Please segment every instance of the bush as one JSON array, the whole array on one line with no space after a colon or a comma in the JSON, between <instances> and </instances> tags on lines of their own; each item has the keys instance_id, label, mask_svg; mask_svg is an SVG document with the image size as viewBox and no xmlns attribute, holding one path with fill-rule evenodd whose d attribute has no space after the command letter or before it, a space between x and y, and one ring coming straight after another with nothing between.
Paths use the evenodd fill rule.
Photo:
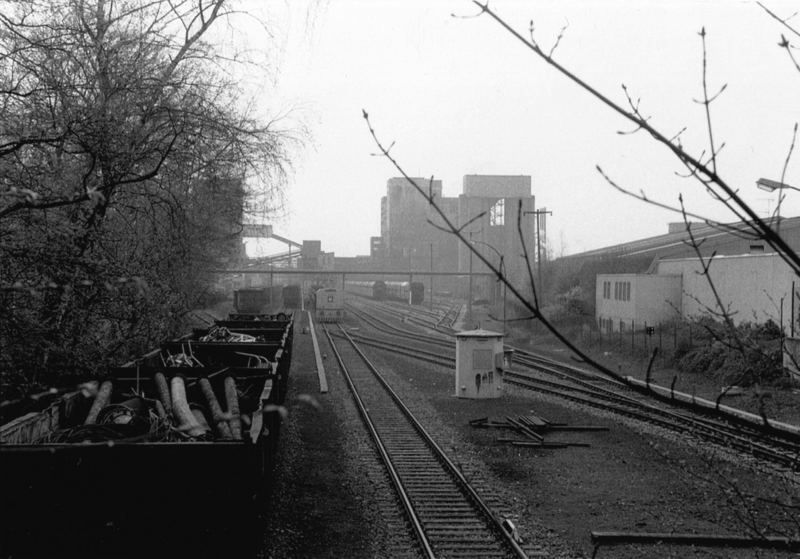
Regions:
<instances>
[{"instance_id":1,"label":"bush","mask_svg":"<svg viewBox=\"0 0 800 559\"><path fill-rule=\"evenodd\" d=\"M675 349L679 368L687 373L707 375L728 384L748 386L758 383L768 383L776 381L783 377L780 328L772 321L759 325L748 323L741 324L732 332L723 324L706 319L697 322L701 333L697 338L703 341L702 345L691 348L684 342Z\"/></svg>"}]
</instances>

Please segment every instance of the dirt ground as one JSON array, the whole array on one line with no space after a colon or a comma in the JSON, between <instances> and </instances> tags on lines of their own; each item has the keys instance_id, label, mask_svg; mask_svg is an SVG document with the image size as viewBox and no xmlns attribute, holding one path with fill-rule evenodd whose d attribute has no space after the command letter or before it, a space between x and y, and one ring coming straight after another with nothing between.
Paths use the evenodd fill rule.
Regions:
<instances>
[{"instance_id":1,"label":"dirt ground","mask_svg":"<svg viewBox=\"0 0 800 559\"><path fill-rule=\"evenodd\" d=\"M507 390L501 399L476 401L453 398L453 371L371 350L367 351L416 414L468 474L493 493L507 515L518 526L532 557L590 557L594 550L590 536L591 530L731 534L752 534L755 528L785 529L796 538L796 515L774 505L800 499L798 476L768 474L746 459L726 457L726 452L649 427L639 427L623 419L521 391ZM287 416L282 432L281 457L276 473L277 489L264 513L264 544L259 557L393 557L410 550L397 545L397 512L384 502L388 487L370 464L373 451L353 413L347 393L330 358L325 360L331 392L319 395L313 356L309 355L310 336L296 332ZM525 415L531 412L573 425L605 425L609 431L550 434L547 439L587 443L591 446L551 450L513 447L497 440L511 435L503 430L470 428L471 418ZM684 557L788 557L793 555L771 551L657 546L621 546L598 549L597 558Z\"/></svg>"}]
</instances>

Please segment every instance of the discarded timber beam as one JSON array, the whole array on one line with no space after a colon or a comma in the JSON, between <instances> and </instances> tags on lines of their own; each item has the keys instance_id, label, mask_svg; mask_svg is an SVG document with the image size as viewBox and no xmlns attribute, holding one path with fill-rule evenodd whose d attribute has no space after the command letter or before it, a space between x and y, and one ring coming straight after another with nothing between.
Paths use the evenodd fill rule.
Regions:
<instances>
[{"instance_id":1,"label":"discarded timber beam","mask_svg":"<svg viewBox=\"0 0 800 559\"><path fill-rule=\"evenodd\" d=\"M472 425L473 427L478 428L515 428L512 424L505 422L499 422L492 421L485 423Z\"/></svg>"},{"instance_id":2,"label":"discarded timber beam","mask_svg":"<svg viewBox=\"0 0 800 559\"><path fill-rule=\"evenodd\" d=\"M608 431L611 429L606 426L582 426L559 425L555 426L548 426L546 430L559 431Z\"/></svg>"},{"instance_id":3,"label":"discarded timber beam","mask_svg":"<svg viewBox=\"0 0 800 559\"><path fill-rule=\"evenodd\" d=\"M589 446L582 443L575 443L553 442L520 441L511 441L512 446L528 447L550 449L560 449L572 446Z\"/></svg>"},{"instance_id":4,"label":"discarded timber beam","mask_svg":"<svg viewBox=\"0 0 800 559\"><path fill-rule=\"evenodd\" d=\"M527 446L547 448L556 448L579 447L590 447L589 443L553 441L548 441L539 443L535 442L521 441L512 441L511 445L518 446Z\"/></svg>"},{"instance_id":5,"label":"discarded timber beam","mask_svg":"<svg viewBox=\"0 0 800 559\"><path fill-rule=\"evenodd\" d=\"M555 422L554 422L543 416L539 414L534 414L532 413L528 415L530 416L534 416L548 424L560 424Z\"/></svg>"},{"instance_id":6,"label":"discarded timber beam","mask_svg":"<svg viewBox=\"0 0 800 559\"><path fill-rule=\"evenodd\" d=\"M718 547L754 547L785 550L795 552L800 551L800 540L790 539L785 537L769 536L759 538L754 537L731 535L707 534L646 533L614 532L591 531L591 541L597 545L642 544L654 544L658 543Z\"/></svg>"},{"instance_id":7,"label":"discarded timber beam","mask_svg":"<svg viewBox=\"0 0 800 559\"><path fill-rule=\"evenodd\" d=\"M520 416L520 420L521 420L530 425L538 427L546 427L548 424L548 422L537 416L532 414L525 416Z\"/></svg>"},{"instance_id":8,"label":"discarded timber beam","mask_svg":"<svg viewBox=\"0 0 800 559\"><path fill-rule=\"evenodd\" d=\"M506 416L506 420L512 425L519 431L528 436L532 439L541 442L544 440L542 436L536 433L530 428L526 426L520 422L511 417Z\"/></svg>"}]
</instances>

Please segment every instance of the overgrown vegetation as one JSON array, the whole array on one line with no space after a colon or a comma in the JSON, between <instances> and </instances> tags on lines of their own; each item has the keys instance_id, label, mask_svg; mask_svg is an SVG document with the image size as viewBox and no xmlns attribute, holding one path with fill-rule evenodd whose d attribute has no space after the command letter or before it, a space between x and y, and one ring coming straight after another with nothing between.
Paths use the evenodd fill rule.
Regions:
<instances>
[{"instance_id":1,"label":"overgrown vegetation","mask_svg":"<svg viewBox=\"0 0 800 559\"><path fill-rule=\"evenodd\" d=\"M779 327L771 320L764 324L745 323L737 326L732 334L727 326L709 319L697 321L697 335L694 346L680 346L676 352L677 365L680 370L687 373L709 376L729 385L749 386L777 381L785 376L782 366L782 335ZM731 347L730 337L736 337L742 349Z\"/></svg>"},{"instance_id":2,"label":"overgrown vegetation","mask_svg":"<svg viewBox=\"0 0 800 559\"><path fill-rule=\"evenodd\" d=\"M176 330L184 313L208 294L212 270L238 254L243 206L256 189L261 198L273 199L281 184L286 135L250 115L235 79L224 71L231 52L223 58L208 40L211 30L233 16L225 0L167 2L51 0L0 3L0 307L0 369L3 399L71 373L93 373L145 350Z\"/></svg>"}]
</instances>

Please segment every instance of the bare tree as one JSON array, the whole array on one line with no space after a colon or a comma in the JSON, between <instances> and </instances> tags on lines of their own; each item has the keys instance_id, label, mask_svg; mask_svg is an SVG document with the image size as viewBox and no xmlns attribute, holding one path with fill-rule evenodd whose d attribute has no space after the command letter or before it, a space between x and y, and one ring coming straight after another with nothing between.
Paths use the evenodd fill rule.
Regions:
<instances>
[{"instance_id":1,"label":"bare tree","mask_svg":"<svg viewBox=\"0 0 800 559\"><path fill-rule=\"evenodd\" d=\"M29 371L46 376L49 371L90 371L164 337L209 287L209 271L237 250L243 209L252 194L275 200L283 184L286 133L252 115L248 100L226 67L233 62L208 40L212 30L236 15L228 0L122 0L25 1L0 4L0 261L0 312L5 316L0 333L0 371L35 381Z\"/></svg>"}]
</instances>

